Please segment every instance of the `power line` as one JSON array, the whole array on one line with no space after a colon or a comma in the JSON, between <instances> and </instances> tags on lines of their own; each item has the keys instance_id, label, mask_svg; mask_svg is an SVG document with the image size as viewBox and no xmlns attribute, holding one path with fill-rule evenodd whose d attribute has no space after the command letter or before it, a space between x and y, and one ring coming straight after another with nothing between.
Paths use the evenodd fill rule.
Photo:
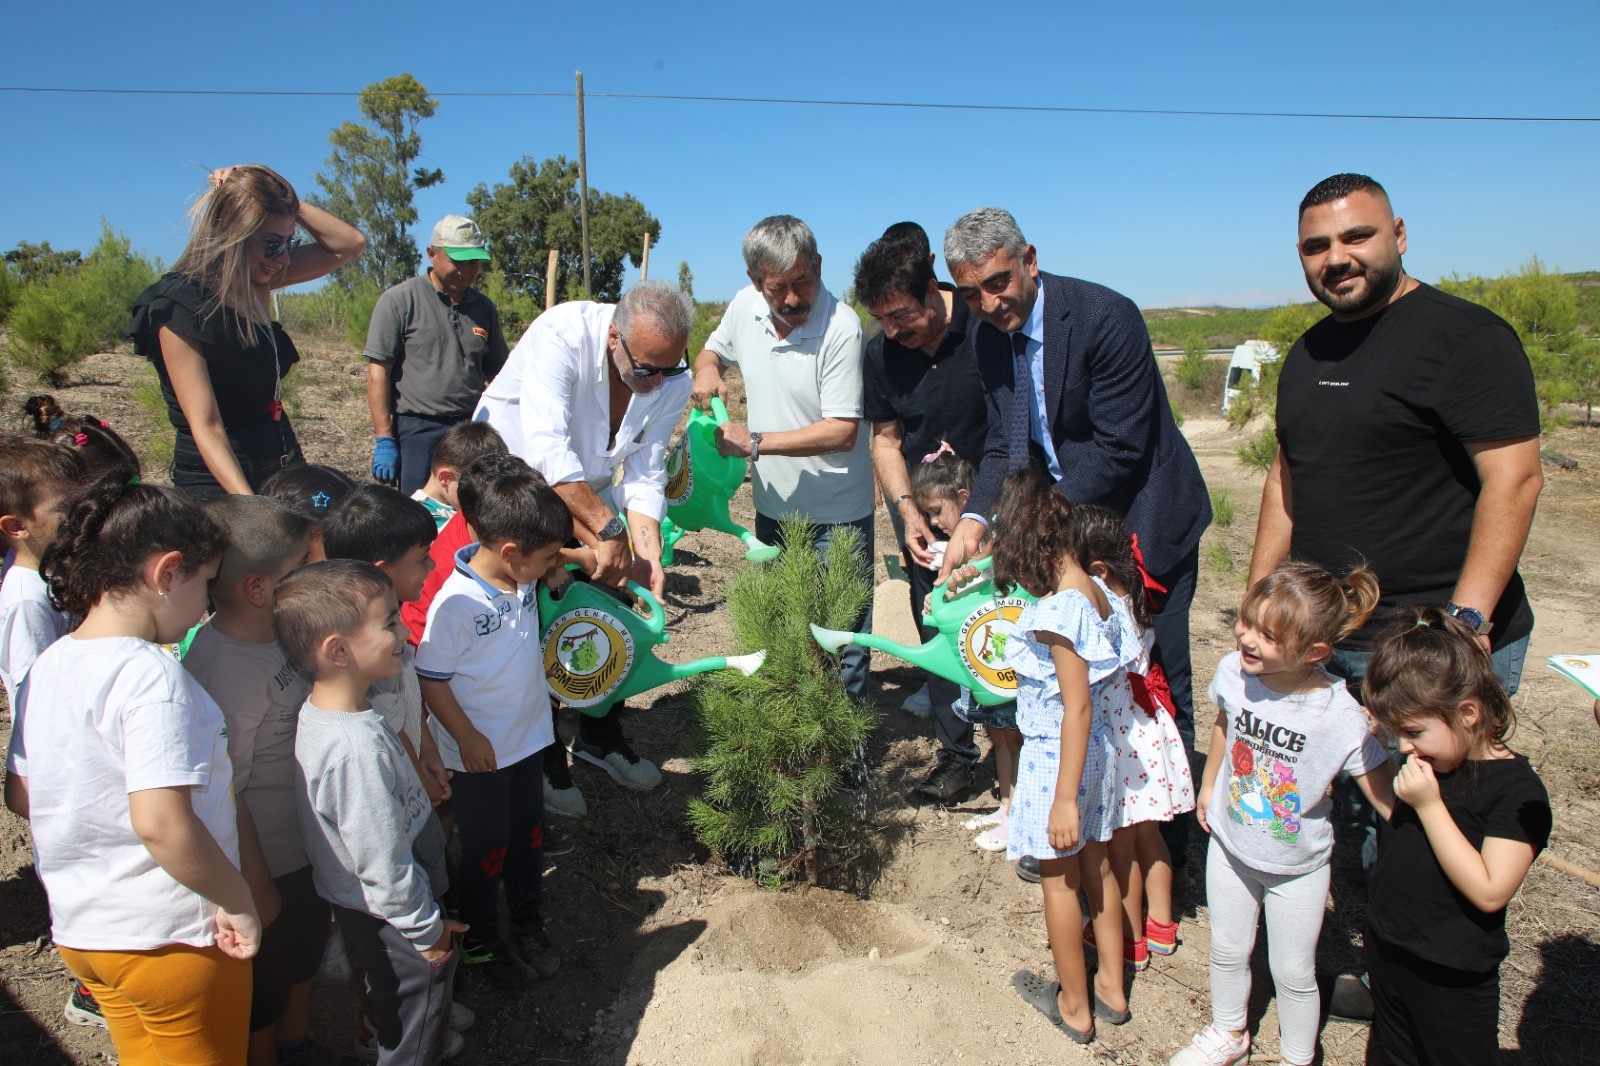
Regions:
<instances>
[{"instance_id":1,"label":"power line","mask_svg":"<svg viewBox=\"0 0 1600 1066\"><path fill-rule=\"evenodd\" d=\"M1088 107L1052 105L973 104L912 101L813 99L606 92L587 92L586 98L637 101L899 109L918 110L1172 117L1253 118L1312 120L1357 120L1415 122L1581 124L1600 124L1600 116L1562 116L1360 113ZM336 91L94 88L84 87L0 86L0 93L70 95L252 97L285 98L356 98L360 92ZM564 91L446 91L428 93L430 97L474 99L501 98L570 98L575 94Z\"/></svg>"}]
</instances>

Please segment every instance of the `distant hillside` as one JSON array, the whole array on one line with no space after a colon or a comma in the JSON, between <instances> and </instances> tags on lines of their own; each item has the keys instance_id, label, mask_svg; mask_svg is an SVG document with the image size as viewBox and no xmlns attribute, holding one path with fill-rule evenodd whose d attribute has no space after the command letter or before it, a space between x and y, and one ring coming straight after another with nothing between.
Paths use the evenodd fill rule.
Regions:
<instances>
[{"instance_id":1,"label":"distant hillside","mask_svg":"<svg viewBox=\"0 0 1600 1066\"><path fill-rule=\"evenodd\" d=\"M1227 348L1260 336L1262 326L1279 308L1246 309L1245 308L1207 307L1149 309L1142 311L1155 348L1181 348L1193 338L1199 337L1208 348ZM1600 271L1562 273L1560 276L1577 290L1582 329L1591 335L1600 334Z\"/></svg>"}]
</instances>

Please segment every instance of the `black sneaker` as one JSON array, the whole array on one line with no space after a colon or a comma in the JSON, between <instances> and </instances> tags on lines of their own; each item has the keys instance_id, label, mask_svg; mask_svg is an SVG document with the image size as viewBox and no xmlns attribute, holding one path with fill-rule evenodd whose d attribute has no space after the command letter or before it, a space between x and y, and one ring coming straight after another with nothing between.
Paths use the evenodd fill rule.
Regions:
<instances>
[{"instance_id":1,"label":"black sneaker","mask_svg":"<svg viewBox=\"0 0 1600 1066\"><path fill-rule=\"evenodd\" d=\"M635 754L618 727L614 733L601 741L593 741L581 735L575 737L570 750L574 756L604 771L621 786L640 791L649 791L661 784L662 776L655 764Z\"/></svg>"},{"instance_id":2,"label":"black sneaker","mask_svg":"<svg viewBox=\"0 0 1600 1066\"><path fill-rule=\"evenodd\" d=\"M567 750L559 740L543 750L543 770L545 778L553 788L560 790L573 788Z\"/></svg>"},{"instance_id":3,"label":"black sneaker","mask_svg":"<svg viewBox=\"0 0 1600 1066\"><path fill-rule=\"evenodd\" d=\"M560 956L543 933L542 922L523 923L513 922L512 927L512 938L516 952L539 979L547 979L557 974L561 963Z\"/></svg>"},{"instance_id":4,"label":"black sneaker","mask_svg":"<svg viewBox=\"0 0 1600 1066\"><path fill-rule=\"evenodd\" d=\"M461 961L475 972L498 984L514 987L526 986L539 978L535 970L512 953L499 937L480 940L463 939Z\"/></svg>"},{"instance_id":5,"label":"black sneaker","mask_svg":"<svg viewBox=\"0 0 1600 1066\"><path fill-rule=\"evenodd\" d=\"M973 789L974 777L971 766L951 759L941 761L923 782L913 789L914 795L942 804L955 803L966 797Z\"/></svg>"},{"instance_id":6,"label":"black sneaker","mask_svg":"<svg viewBox=\"0 0 1600 1066\"><path fill-rule=\"evenodd\" d=\"M1016 863L1016 872L1019 879L1030 883L1037 884L1041 882L1041 875L1039 861L1035 856L1024 856Z\"/></svg>"},{"instance_id":7,"label":"black sneaker","mask_svg":"<svg viewBox=\"0 0 1600 1066\"><path fill-rule=\"evenodd\" d=\"M1352 1022L1369 1022L1373 1019L1374 1005L1370 989L1361 974L1340 974L1334 979L1329 1006L1329 1017Z\"/></svg>"}]
</instances>

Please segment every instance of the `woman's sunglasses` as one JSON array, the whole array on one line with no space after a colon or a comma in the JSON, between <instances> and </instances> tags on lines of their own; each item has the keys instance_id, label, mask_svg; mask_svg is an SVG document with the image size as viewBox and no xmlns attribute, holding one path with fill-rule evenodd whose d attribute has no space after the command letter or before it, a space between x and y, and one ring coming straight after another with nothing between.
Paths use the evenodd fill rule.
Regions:
<instances>
[{"instance_id":1,"label":"woman's sunglasses","mask_svg":"<svg viewBox=\"0 0 1600 1066\"><path fill-rule=\"evenodd\" d=\"M287 254L291 254L302 244L302 238L297 235L287 238L274 234L258 234L255 239L260 243L265 259L275 259Z\"/></svg>"},{"instance_id":2,"label":"woman's sunglasses","mask_svg":"<svg viewBox=\"0 0 1600 1066\"><path fill-rule=\"evenodd\" d=\"M647 378L657 375L664 377L674 377L685 373L689 368L687 363L688 353L686 348L683 361L673 367L663 368L653 367L641 364L634 358L624 336L619 331L618 336L619 341L631 367L631 375L636 378Z\"/></svg>"}]
</instances>

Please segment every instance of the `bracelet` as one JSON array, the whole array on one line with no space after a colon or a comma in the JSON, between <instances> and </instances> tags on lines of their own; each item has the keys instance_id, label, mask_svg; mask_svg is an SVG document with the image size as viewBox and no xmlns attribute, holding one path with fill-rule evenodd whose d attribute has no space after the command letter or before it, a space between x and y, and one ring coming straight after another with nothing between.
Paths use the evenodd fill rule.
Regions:
<instances>
[{"instance_id":1,"label":"bracelet","mask_svg":"<svg viewBox=\"0 0 1600 1066\"><path fill-rule=\"evenodd\" d=\"M901 494L895 498L894 502L897 507L902 503L914 499L911 494Z\"/></svg>"}]
</instances>

